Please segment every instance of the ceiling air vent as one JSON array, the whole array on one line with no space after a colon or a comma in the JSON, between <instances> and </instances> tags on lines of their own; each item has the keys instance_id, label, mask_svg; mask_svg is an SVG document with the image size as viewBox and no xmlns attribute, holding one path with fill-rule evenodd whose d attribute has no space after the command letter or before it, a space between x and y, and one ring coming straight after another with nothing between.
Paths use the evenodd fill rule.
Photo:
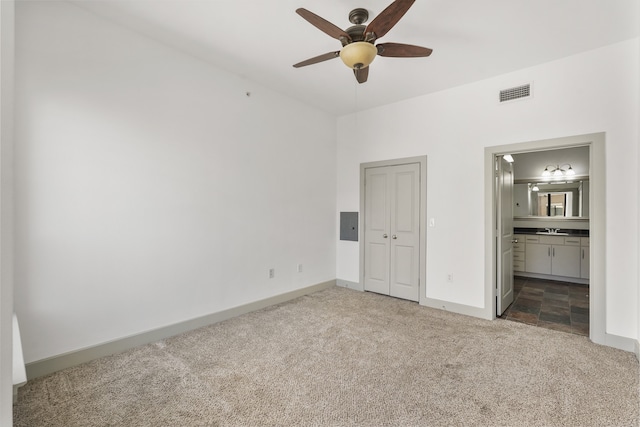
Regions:
<instances>
[{"instance_id":1,"label":"ceiling air vent","mask_svg":"<svg viewBox=\"0 0 640 427\"><path fill-rule=\"evenodd\" d=\"M499 96L499 101L504 102L523 98L531 96L531 85L529 84L524 85L507 89L501 90Z\"/></svg>"}]
</instances>

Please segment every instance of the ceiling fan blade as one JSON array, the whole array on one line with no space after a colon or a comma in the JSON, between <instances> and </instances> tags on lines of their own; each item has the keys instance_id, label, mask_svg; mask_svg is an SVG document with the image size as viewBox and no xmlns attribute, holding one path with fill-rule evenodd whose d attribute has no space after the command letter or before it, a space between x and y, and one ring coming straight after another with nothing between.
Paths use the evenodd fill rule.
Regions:
<instances>
[{"instance_id":1,"label":"ceiling fan blade","mask_svg":"<svg viewBox=\"0 0 640 427\"><path fill-rule=\"evenodd\" d=\"M334 51L336 52L331 52L311 58L293 65L293 67L298 68L305 66L310 65L328 60L335 58L340 56L340 51Z\"/></svg>"},{"instance_id":2,"label":"ceiling fan blade","mask_svg":"<svg viewBox=\"0 0 640 427\"><path fill-rule=\"evenodd\" d=\"M413 4L416 0L395 0L372 21L366 27L364 34L370 33L374 33L376 38L380 38L386 34L402 17Z\"/></svg>"},{"instance_id":3,"label":"ceiling fan blade","mask_svg":"<svg viewBox=\"0 0 640 427\"><path fill-rule=\"evenodd\" d=\"M340 40L341 38L345 38L347 41L351 41L349 34L335 25L315 14L303 8L300 8L296 10L298 14L310 23L333 38Z\"/></svg>"},{"instance_id":4,"label":"ceiling fan blade","mask_svg":"<svg viewBox=\"0 0 640 427\"><path fill-rule=\"evenodd\" d=\"M363 83L367 81L369 72L369 66L367 66L367 67L359 69L354 69L354 74L358 82L359 83Z\"/></svg>"},{"instance_id":5,"label":"ceiling fan blade","mask_svg":"<svg viewBox=\"0 0 640 427\"><path fill-rule=\"evenodd\" d=\"M386 57L427 57L432 53L432 49L424 47L405 44L395 43L383 43L376 45L378 50L378 55Z\"/></svg>"}]
</instances>

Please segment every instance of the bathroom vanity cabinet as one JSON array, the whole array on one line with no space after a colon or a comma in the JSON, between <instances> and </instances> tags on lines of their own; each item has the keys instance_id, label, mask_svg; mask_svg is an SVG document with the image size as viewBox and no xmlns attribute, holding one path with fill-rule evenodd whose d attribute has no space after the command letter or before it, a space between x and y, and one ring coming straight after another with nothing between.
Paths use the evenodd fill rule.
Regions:
<instances>
[{"instance_id":1,"label":"bathroom vanity cabinet","mask_svg":"<svg viewBox=\"0 0 640 427\"><path fill-rule=\"evenodd\" d=\"M590 279L590 244L589 237L582 237L581 240L581 279Z\"/></svg>"},{"instance_id":2,"label":"bathroom vanity cabinet","mask_svg":"<svg viewBox=\"0 0 640 427\"><path fill-rule=\"evenodd\" d=\"M585 279L589 278L589 237L544 235L519 235L515 235L514 252L514 272L527 276L569 281L574 279L578 282L585 283Z\"/></svg>"}]
</instances>

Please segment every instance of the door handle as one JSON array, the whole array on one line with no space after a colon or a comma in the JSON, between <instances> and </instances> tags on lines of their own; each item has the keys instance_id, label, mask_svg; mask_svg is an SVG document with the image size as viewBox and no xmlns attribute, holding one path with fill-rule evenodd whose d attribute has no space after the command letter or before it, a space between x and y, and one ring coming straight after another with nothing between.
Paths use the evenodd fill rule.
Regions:
<instances>
[{"instance_id":1,"label":"door handle","mask_svg":"<svg viewBox=\"0 0 640 427\"><path fill-rule=\"evenodd\" d=\"M548 251L548 256L551 256L551 249L549 246Z\"/></svg>"},{"instance_id":2,"label":"door handle","mask_svg":"<svg viewBox=\"0 0 640 427\"><path fill-rule=\"evenodd\" d=\"M387 238L389 236L386 234L387 233L383 234L383 238Z\"/></svg>"},{"instance_id":3,"label":"door handle","mask_svg":"<svg viewBox=\"0 0 640 427\"><path fill-rule=\"evenodd\" d=\"M555 257L555 248L552 249L553 257Z\"/></svg>"},{"instance_id":4,"label":"door handle","mask_svg":"<svg viewBox=\"0 0 640 427\"><path fill-rule=\"evenodd\" d=\"M397 236L396 235L392 235L392 239L397 239Z\"/></svg>"},{"instance_id":5,"label":"door handle","mask_svg":"<svg viewBox=\"0 0 640 427\"><path fill-rule=\"evenodd\" d=\"M519 240L515 239L510 242L514 243L518 243L518 241Z\"/></svg>"}]
</instances>

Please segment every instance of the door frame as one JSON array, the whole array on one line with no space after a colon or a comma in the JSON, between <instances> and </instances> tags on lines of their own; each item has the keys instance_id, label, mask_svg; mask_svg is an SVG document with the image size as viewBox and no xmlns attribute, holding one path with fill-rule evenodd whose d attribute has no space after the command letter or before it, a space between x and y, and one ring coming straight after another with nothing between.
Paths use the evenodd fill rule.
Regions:
<instances>
[{"instance_id":1,"label":"door frame","mask_svg":"<svg viewBox=\"0 0 640 427\"><path fill-rule=\"evenodd\" d=\"M606 228L605 133L597 133L495 146L485 148L485 253L489 255L485 257L485 305L487 318L496 319L496 255L497 246L496 242L497 228L496 197L494 189L494 168L496 156L510 154L585 146L589 146L590 182L589 188L590 258L589 307L590 315L590 338L594 343L617 346L606 337L606 243L605 232Z\"/></svg>"},{"instance_id":2,"label":"door frame","mask_svg":"<svg viewBox=\"0 0 640 427\"><path fill-rule=\"evenodd\" d=\"M396 159L362 163L360 165L360 206L359 208L361 217L359 223L359 282L361 289L364 289L365 251L365 211L365 175L366 169L390 166L395 166L411 164L419 164L419 169L420 173L419 180L419 225L420 229L419 250L419 304L423 304L426 297L426 216L427 182L427 155Z\"/></svg>"}]
</instances>

